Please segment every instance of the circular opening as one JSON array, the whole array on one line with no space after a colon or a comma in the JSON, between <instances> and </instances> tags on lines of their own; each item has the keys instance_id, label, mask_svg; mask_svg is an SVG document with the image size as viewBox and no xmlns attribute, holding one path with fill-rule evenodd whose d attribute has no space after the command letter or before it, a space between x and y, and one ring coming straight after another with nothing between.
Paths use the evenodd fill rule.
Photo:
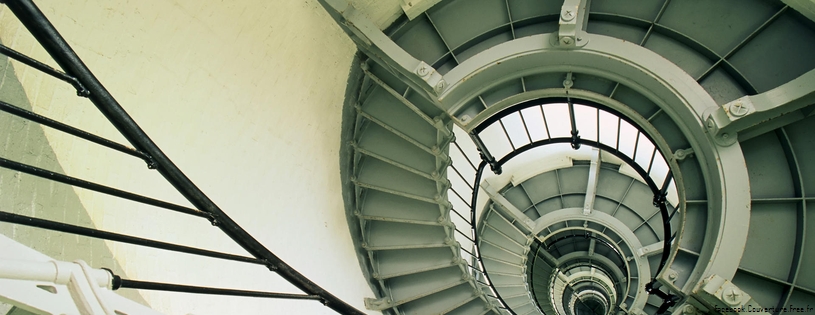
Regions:
<instances>
[{"instance_id":1,"label":"circular opening","mask_svg":"<svg viewBox=\"0 0 815 315\"><path fill-rule=\"evenodd\" d=\"M564 158L570 159L573 167L581 154L589 161L592 156L607 163L619 165L619 172L643 183L651 194L647 207L656 208L658 212L643 221L656 235L654 239L662 243L662 255L655 272L638 275L638 278L656 276L667 262L671 250L670 242L677 227L671 224L673 216L669 211L680 204L672 166L660 149L668 147L655 130L643 117L629 117L610 107L587 101L574 101L567 99L540 99L517 104L500 111L477 126L467 136L473 140L477 154L460 152L469 162L481 160L482 164L477 170L473 199L469 206L480 223L495 204L504 207L494 196L479 196L478 187L482 175L508 186L497 187L501 194L546 170L552 161ZM570 258L569 265L551 266L552 262L530 253L526 266L530 290L534 294L542 287L538 282L550 284L548 295L553 305L542 306L540 297L534 297L539 309L553 307L560 314L592 314L600 310L600 314L609 313L626 302L632 290L629 266L635 247L621 253L612 243L620 244L621 240L617 234L611 242L605 234L609 227L602 223L594 230L588 228L588 221L565 222L566 226L576 226L578 230L594 232L580 236L573 232L549 239L548 243L531 246L538 252L562 242L570 243L571 249L558 249L558 251L594 251L598 248L608 247L608 263L604 264L590 258ZM564 280L556 274L547 274L546 268L579 266L580 264L608 281L600 281L584 274L564 275L579 277L582 281ZM599 291L587 290L577 291L580 283L587 278ZM563 222L534 222L537 218L529 217L535 224L548 224L553 226ZM589 214L593 209L587 200L584 213ZM454 164L464 164L460 159L451 154ZM490 199L486 204L477 202L478 198ZM640 227L623 227L631 233ZM586 188L585 196L597 193ZM489 284L489 270L483 272ZM605 268L618 268L613 272L607 272ZM562 187L557 187L563 200ZM491 172L482 172L489 165ZM586 296L578 300L578 293ZM535 272L545 275L540 278ZM525 220L517 217L511 220Z\"/></svg>"}]
</instances>

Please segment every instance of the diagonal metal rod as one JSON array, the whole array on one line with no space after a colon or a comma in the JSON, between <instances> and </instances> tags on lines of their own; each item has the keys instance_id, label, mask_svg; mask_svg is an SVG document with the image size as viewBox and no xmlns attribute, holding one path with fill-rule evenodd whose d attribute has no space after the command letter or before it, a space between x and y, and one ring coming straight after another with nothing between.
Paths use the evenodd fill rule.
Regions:
<instances>
[{"instance_id":1,"label":"diagonal metal rod","mask_svg":"<svg viewBox=\"0 0 815 315\"><path fill-rule=\"evenodd\" d=\"M152 159L143 152L134 149L76 128L21 108L2 101L0 101L0 110L8 113L49 127L75 136L86 140L109 148L144 160L150 167Z\"/></svg>"},{"instance_id":2,"label":"diagonal metal rod","mask_svg":"<svg viewBox=\"0 0 815 315\"><path fill-rule=\"evenodd\" d=\"M122 288L149 290L165 291L200 294L223 295L233 296L254 297L286 299L317 300L323 300L319 295L309 295L268 292L240 290L194 286L142 281L137 280L123 279L119 275L114 275L113 286L114 290Z\"/></svg>"},{"instance_id":3,"label":"diagonal metal rod","mask_svg":"<svg viewBox=\"0 0 815 315\"><path fill-rule=\"evenodd\" d=\"M4 45L0 44L0 53L10 58L18 61L31 67L41 71L51 76L71 84L77 91L77 96L88 97L90 92L75 78L53 68L39 61L12 49Z\"/></svg>"},{"instance_id":4,"label":"diagonal metal rod","mask_svg":"<svg viewBox=\"0 0 815 315\"><path fill-rule=\"evenodd\" d=\"M121 234L104 231L58 222L36 218L0 211L0 222L6 222L51 230L61 232L114 241L136 245L166 250L202 256L235 261L266 265L265 261L255 258L236 255L212 251L180 245L163 242Z\"/></svg>"},{"instance_id":5,"label":"diagonal metal rod","mask_svg":"<svg viewBox=\"0 0 815 315\"><path fill-rule=\"evenodd\" d=\"M87 181L77 178L49 171L44 169L13 161L0 157L0 167L9 169L66 184L129 200L162 208L209 219L212 219L212 215L208 213L186 207L140 195L110 187Z\"/></svg>"},{"instance_id":6,"label":"diagonal metal rod","mask_svg":"<svg viewBox=\"0 0 815 315\"><path fill-rule=\"evenodd\" d=\"M342 314L364 314L319 286L291 267L270 251L228 216L191 181L160 149L147 135L104 87L81 60L39 9L31 0L5 0L6 4L28 30L68 75L74 76L91 92L89 99L137 150L143 151L154 158L159 173L197 208L212 215L218 227L248 252L257 258L270 262L270 268L299 289L310 295L320 295L325 305Z\"/></svg>"},{"instance_id":7,"label":"diagonal metal rod","mask_svg":"<svg viewBox=\"0 0 815 315\"><path fill-rule=\"evenodd\" d=\"M567 101L571 127L571 133L572 139L571 144L572 148L576 150L580 148L580 141L579 130L577 129L576 122L575 114L574 105L568 95L568 89L566 93L567 97Z\"/></svg>"}]
</instances>

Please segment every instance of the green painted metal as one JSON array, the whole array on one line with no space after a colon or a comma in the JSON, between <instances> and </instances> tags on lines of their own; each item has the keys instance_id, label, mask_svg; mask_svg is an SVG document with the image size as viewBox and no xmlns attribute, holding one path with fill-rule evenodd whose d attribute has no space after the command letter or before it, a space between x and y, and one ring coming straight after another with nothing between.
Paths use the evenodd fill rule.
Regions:
<instances>
[{"instance_id":1,"label":"green painted metal","mask_svg":"<svg viewBox=\"0 0 815 315\"><path fill-rule=\"evenodd\" d=\"M449 156L458 173L423 167L422 171L446 176L457 195L467 188L468 166L479 159L475 149L463 135L506 108L533 99L565 96L562 82L568 72L575 78L568 95L612 107L660 140L655 143L681 181L677 218L681 233L677 235L669 266L659 278L665 287L684 296L692 295L702 279L714 274L730 280L763 305L781 305L811 300L815 295L815 273L801 267L815 261L815 242L807 242L812 216L806 217L812 199L815 152L811 145L811 131L805 126L813 121L808 105L780 106L788 101L760 101L767 109L793 113L762 123L739 127L737 142L723 147L705 126L710 113L726 111L734 100L774 90L789 99L807 99L789 94L793 89L779 87L815 68L810 52L815 48L815 25L782 2L720 0L715 2L648 1L634 5L621 0L595 1L587 5L588 17L584 30L585 45L566 49L559 44L559 24L564 2L451 0L439 2L413 19L400 19L384 32L401 51L387 58L374 54L365 65L386 87L391 99L377 97L369 103L407 104L426 113L424 121L391 128L433 150L433 141L419 141L427 126L454 124L465 131L453 130L459 136ZM493 187L507 202L533 221L565 206L582 207L586 200L588 164L550 172L552 180L535 183L530 174L518 174L523 183L509 189ZM599 211L617 217L628 215L629 231L643 241L628 254L648 262L658 257L648 244L657 244L653 213L631 211L645 206L630 201L638 199L648 202L635 180L612 180L613 164L601 164L592 214ZM519 267L524 251L523 216L502 216L480 203L478 210L490 214L479 230L483 234L488 268L496 268L498 280ZM412 170L436 159L430 153L427 158L408 158L392 153L403 149L404 137L391 144L368 141L367 147L378 146L374 156L397 169ZM432 67L447 84L443 89L431 91L411 77L415 68L386 60L404 52ZM386 129L362 116L359 137L385 140ZM527 313L520 286L507 283L496 283L512 304ZM527 114L500 123L514 149L525 141L509 137L514 124L537 124ZM624 306L630 313L652 313L658 306L650 302L639 307ZM458 258L453 258L402 269L419 271L443 265ZM469 196L447 195L451 208L460 210ZM357 168L400 174L361 160ZM536 199L529 188L537 185L549 195ZM760 121L777 115L748 115L739 119ZM804 97L813 90L813 84L807 80L799 90ZM600 224L588 223L601 235L612 231ZM545 137L550 137L551 122L544 115ZM687 304L704 311L706 306L691 298ZM360 196L373 193L366 187L356 186ZM390 283L383 283L383 291L398 289ZM374 118L385 122L386 113ZM398 207L404 211L413 211L411 206ZM394 112L391 117L411 117ZM406 253L392 255L407 260ZM532 142L533 134L522 136ZM391 308L395 315L403 310ZM446 217L442 206L440 217Z\"/></svg>"}]
</instances>

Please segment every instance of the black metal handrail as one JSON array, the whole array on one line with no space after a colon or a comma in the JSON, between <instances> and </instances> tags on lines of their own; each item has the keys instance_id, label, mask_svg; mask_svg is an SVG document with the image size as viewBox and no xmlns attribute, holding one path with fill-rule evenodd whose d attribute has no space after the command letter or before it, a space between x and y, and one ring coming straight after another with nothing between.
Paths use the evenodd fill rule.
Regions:
<instances>
[{"instance_id":1,"label":"black metal handrail","mask_svg":"<svg viewBox=\"0 0 815 315\"><path fill-rule=\"evenodd\" d=\"M0 53L72 85L79 96L88 98L134 148L130 148L81 130L19 108L4 102L0 102L1 110L118 151L144 160L150 169L155 169L196 208L192 209L41 169L36 167L0 158L0 166L71 185L207 219L253 256L253 258L215 252L109 232L73 226L57 222L26 217L0 211L0 221L9 222L99 238L191 254L258 264L262 264L307 294L303 296L278 293L255 293L265 297L307 299L317 300L341 314L364 314L314 283L280 259L234 221L199 189L162 151L127 113L98 80L34 3L30 0L4 0L3 2L28 30L64 72L55 69L5 46L0 46ZM162 284L164 289L170 287L192 293L206 293L194 287L180 285ZM215 294L229 293L208 287L207 293ZM158 289L144 281L139 289ZM239 291L246 294L256 294L249 291ZM130 279L131 283L140 283Z\"/></svg>"}]
</instances>

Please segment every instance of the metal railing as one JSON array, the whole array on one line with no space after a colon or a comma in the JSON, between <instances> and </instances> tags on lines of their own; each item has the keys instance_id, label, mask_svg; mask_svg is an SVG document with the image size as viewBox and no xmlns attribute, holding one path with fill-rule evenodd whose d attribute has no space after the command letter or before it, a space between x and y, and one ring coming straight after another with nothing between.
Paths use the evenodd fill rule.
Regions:
<instances>
[{"instance_id":1,"label":"metal railing","mask_svg":"<svg viewBox=\"0 0 815 315\"><path fill-rule=\"evenodd\" d=\"M475 172L473 185L468 186L472 193L472 199L467 204L470 208L470 220L465 220L471 228L473 249L478 268L472 268L485 279L484 285L488 285L495 299L501 304L501 308L514 315L516 314L506 303L489 279L489 273L484 265L478 248L479 240L477 230L476 205L480 181L487 166L497 175L501 174L503 166L515 157L533 149L554 144L569 144L575 151L583 145L597 148L614 156L632 168L643 180L654 195L653 203L661 215L663 227L663 249L658 267L654 275L659 274L667 263L671 250L671 243L675 236L671 224L672 217L678 212L678 207L673 213L669 213L666 199L670 185L675 179L672 174L673 170L669 169L661 184L657 184L652 176L654 162L657 157L663 158L655 144L647 165L641 165L637 161L638 146L641 141L649 141L653 145L654 141L646 131L624 115L614 110L598 104L581 101L581 105L597 108L597 141L581 138L576 122L574 104L569 96L562 98L537 99L512 106L497 113L474 128L469 134L477 150L481 160L477 166L467 155L457 142L452 142ZM529 140L527 144L519 146L514 144L501 119L533 106L540 106L547 135L547 139L533 140L527 124L522 115L523 128ZM543 106L559 103L568 104L570 128L570 137L552 137L549 133ZM480 137L480 133L492 125L500 125L512 150L503 157L497 158L492 155L488 146ZM616 145L600 142L600 109L617 116L618 120ZM638 130L632 156L627 155L620 149L621 129L623 120ZM646 292L657 296L665 301L656 314L663 313L678 301L678 296L658 290L656 276L646 285ZM451 165L452 170L464 179L460 170ZM451 190L461 199L461 194L451 186ZM463 217L458 211L453 210L458 216Z\"/></svg>"},{"instance_id":2,"label":"metal railing","mask_svg":"<svg viewBox=\"0 0 815 315\"><path fill-rule=\"evenodd\" d=\"M77 91L78 96L88 98L97 108L117 129L133 147L129 147L1 101L0 110L140 159L147 163L148 168L156 170L195 207L190 208L53 172L0 157L0 167L9 169L69 185L205 219L218 228L249 253L252 257L229 254L164 242L41 219L0 211L0 221L136 245L171 251L253 264L263 265L295 286L306 294L295 294L224 289L139 281L114 276L113 289L125 288L254 297L317 300L340 314L365 314L325 290L285 263L234 221L196 186L162 151L127 113L91 72L45 16L31 0L6 0L1 2L5 4L64 71L59 71L1 44L0 53L53 77L71 84Z\"/></svg>"}]
</instances>

